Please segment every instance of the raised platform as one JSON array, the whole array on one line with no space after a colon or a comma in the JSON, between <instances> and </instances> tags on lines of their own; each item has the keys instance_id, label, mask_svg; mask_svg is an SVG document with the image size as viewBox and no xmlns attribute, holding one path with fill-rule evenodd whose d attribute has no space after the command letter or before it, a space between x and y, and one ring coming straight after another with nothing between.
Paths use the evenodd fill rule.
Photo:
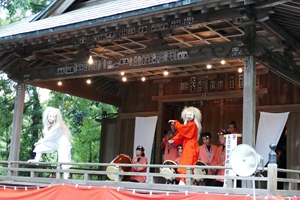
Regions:
<instances>
[{"instance_id":1,"label":"raised platform","mask_svg":"<svg viewBox=\"0 0 300 200\"><path fill-rule=\"evenodd\" d=\"M249 200L254 198L250 195L240 195L224 194L202 193L190 192L186 191L180 192L160 192L148 190L143 191L143 190L112 188L103 187L95 186L89 186L67 185L61 184L59 185L50 185L47 187L41 188L33 187L0 186L0 200L18 199L27 200L52 200L56 199L69 200L69 199L76 200L100 200L129 200L136 199L134 200L157 199L171 199L200 200ZM274 197L265 197L259 196L255 199L278 200L283 200L287 199L292 200L300 200L300 197L291 197L285 198L280 196Z\"/></svg>"},{"instance_id":2,"label":"raised platform","mask_svg":"<svg viewBox=\"0 0 300 200\"><path fill-rule=\"evenodd\" d=\"M192 174L192 169L198 168L217 169L224 169L227 167L213 166L169 166L173 168L182 167L187 168L187 175L174 174L173 177L185 177L187 181L185 186L164 184L163 178L164 174L158 173L159 168L167 166L151 164L146 165L151 171L146 173L132 172L125 172L121 171L122 166L141 166L136 164L91 163L45 163L45 162L30 164L26 162L14 161L15 162L4 161L0 161L0 200L16 199L20 199L24 200L29 199L85 199L83 200L104 199L173 199L231 199L235 200L244 199L252 199L254 194L257 199L288 199L292 200L300 199L300 192L299 188L300 182L299 178L300 170L278 169L275 164L275 173L268 173L272 167L264 168L264 173L259 173L254 177L227 176L205 175L198 175ZM229 187L201 186L193 185L194 180L198 178L212 179L221 178L233 183L237 180L245 181L245 183L255 181L255 190L252 186L247 186L240 188L236 188L234 184ZM126 175L143 175L148 177L148 183L134 183L126 181L122 181L120 177ZM114 165L118 171L112 172L106 172L105 167ZM277 178L277 171L286 173L288 178ZM63 179L62 174L67 172L73 175L71 179ZM67 165L71 164L73 167L67 170L62 170L61 165ZM107 174L115 175L115 181L107 180ZM278 181L283 183L284 188L276 190Z\"/></svg>"}]
</instances>

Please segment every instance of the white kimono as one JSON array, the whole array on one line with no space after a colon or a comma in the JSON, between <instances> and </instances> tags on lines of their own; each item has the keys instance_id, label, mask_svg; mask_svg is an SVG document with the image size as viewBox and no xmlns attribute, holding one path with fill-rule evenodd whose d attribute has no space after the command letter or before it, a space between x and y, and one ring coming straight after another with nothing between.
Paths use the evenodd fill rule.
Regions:
<instances>
[{"instance_id":1,"label":"white kimono","mask_svg":"<svg viewBox=\"0 0 300 200\"><path fill-rule=\"evenodd\" d=\"M51 127L49 131L44 129L44 138L43 138L38 141L39 145L37 145L33 151L37 153L52 153L57 150L58 152L58 162L71 162L71 142L66 135L63 130L59 125L58 123ZM69 168L66 164L63 168Z\"/></svg>"}]
</instances>

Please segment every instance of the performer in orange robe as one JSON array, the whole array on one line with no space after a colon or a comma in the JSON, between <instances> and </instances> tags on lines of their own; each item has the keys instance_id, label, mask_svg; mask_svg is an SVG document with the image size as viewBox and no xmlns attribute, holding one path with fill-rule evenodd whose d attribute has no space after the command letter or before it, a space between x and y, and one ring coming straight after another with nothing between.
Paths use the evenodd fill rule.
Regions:
<instances>
[{"instance_id":1,"label":"performer in orange robe","mask_svg":"<svg viewBox=\"0 0 300 200\"><path fill-rule=\"evenodd\" d=\"M177 132L175 128L174 124L171 124L171 130L169 130L167 134L163 139L161 143L161 146L164 150L164 157L163 159L164 161L169 160L175 161L175 160L178 156L177 147L173 144L169 144L168 141L172 139L176 134Z\"/></svg>"},{"instance_id":2,"label":"performer in orange robe","mask_svg":"<svg viewBox=\"0 0 300 200\"><path fill-rule=\"evenodd\" d=\"M205 132L201 134L201 137L203 141L203 143L200 147L199 145L199 155L198 160L200 160L204 162L208 165L215 165L217 164L213 162L218 148L217 146L211 143L211 140L212 136L210 132ZM204 181L202 182L196 182L196 184L209 186L213 186L214 184L214 180L212 179L204 179ZM216 175L216 170L212 169L210 171L209 169L208 175Z\"/></svg>"},{"instance_id":3,"label":"performer in orange robe","mask_svg":"<svg viewBox=\"0 0 300 200\"><path fill-rule=\"evenodd\" d=\"M182 146L179 146L177 147L178 151L178 155L179 155L175 160L175 161L178 165L180 162L180 161L182 154L182 150L183 152Z\"/></svg>"},{"instance_id":4,"label":"performer in orange robe","mask_svg":"<svg viewBox=\"0 0 300 200\"><path fill-rule=\"evenodd\" d=\"M169 120L169 123L171 123L175 124L175 127L177 131L177 135L171 140L169 140L169 143L173 143L176 145L181 145L183 146L183 150L179 165L195 165L198 159L199 151L199 147L198 140L200 136L200 132L202 128L201 125L201 114L200 110L194 107L188 107L183 110L181 114L182 119L184 120L184 124L181 124L179 121L175 120ZM179 168L178 171L179 174L186 174L186 169L184 168ZM181 178L179 184L180 185L185 185L185 178Z\"/></svg>"},{"instance_id":5,"label":"performer in orange robe","mask_svg":"<svg viewBox=\"0 0 300 200\"><path fill-rule=\"evenodd\" d=\"M216 154L217 148L219 148L215 145L211 143L211 139L212 137L210 132L205 132L201 134L201 138L203 139L203 143L199 148L199 155L198 159L204 162L208 165L213 165L213 160Z\"/></svg>"},{"instance_id":6,"label":"performer in orange robe","mask_svg":"<svg viewBox=\"0 0 300 200\"><path fill-rule=\"evenodd\" d=\"M219 146L217 150L216 155L213 162L218 166L225 166L226 156L226 152L225 143L226 139L225 138L225 134L229 134L222 131L218 133L219 137L220 146ZM216 179L215 186L222 187L224 183L224 179ZM225 172L224 174L225 170L223 169L219 169L217 173L217 175L224 176Z\"/></svg>"},{"instance_id":7,"label":"performer in orange robe","mask_svg":"<svg viewBox=\"0 0 300 200\"><path fill-rule=\"evenodd\" d=\"M139 145L138 145L136 149L136 157L132 159L132 163L135 164L148 164L148 163L147 157L146 159L144 151L145 151L143 146ZM146 176L143 176L134 175L130 176L130 182L134 182L145 183L146 181ZM132 172L143 172L143 173L147 171L147 167L143 167L142 166L138 167L132 167Z\"/></svg>"},{"instance_id":8,"label":"performer in orange robe","mask_svg":"<svg viewBox=\"0 0 300 200\"><path fill-rule=\"evenodd\" d=\"M235 121L231 121L228 125L227 132L231 133L232 134L238 134L237 129L237 125ZM240 136L238 136L237 141L237 145L242 144L242 137Z\"/></svg>"}]
</instances>

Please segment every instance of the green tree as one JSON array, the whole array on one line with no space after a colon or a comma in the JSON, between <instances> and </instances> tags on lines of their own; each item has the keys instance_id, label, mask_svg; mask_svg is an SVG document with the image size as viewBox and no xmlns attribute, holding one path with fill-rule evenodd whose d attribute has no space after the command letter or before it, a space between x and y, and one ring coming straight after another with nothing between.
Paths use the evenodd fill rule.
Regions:
<instances>
[{"instance_id":1,"label":"green tree","mask_svg":"<svg viewBox=\"0 0 300 200\"><path fill-rule=\"evenodd\" d=\"M20 160L25 160L33 156L32 147L34 142L39 136L37 135L41 132L39 123L41 123L39 119L41 115L41 106L38 97L37 93L36 88L28 85L26 90L27 96L26 101L24 105L24 110L21 140L20 151ZM5 116L1 118L0 123L0 131L5 134L0 135L0 159L8 159L13 117L14 103L16 87L16 83L8 79L1 71L0 86L0 90L1 94L0 101L2 106L0 107L1 114ZM51 1L43 0L0 0L0 11L1 17L7 17L4 19L0 18L0 26L8 25L9 24L20 20L24 18L37 13L43 9ZM7 15L3 15L4 12Z\"/></svg>"},{"instance_id":2,"label":"green tree","mask_svg":"<svg viewBox=\"0 0 300 200\"><path fill-rule=\"evenodd\" d=\"M34 143L38 141L38 139L42 137L42 132L43 126L41 122L42 122L42 115L43 109L39 100L38 91L37 93L37 88L33 86L27 85L26 92L27 97L24 105L22 133L21 135L20 156L19 155L20 159L24 161L34 157L35 153L31 150L34 148Z\"/></svg>"},{"instance_id":3,"label":"green tree","mask_svg":"<svg viewBox=\"0 0 300 200\"><path fill-rule=\"evenodd\" d=\"M41 128L40 121L42 109L40 104L36 87L31 86L27 86L26 93L26 101L24 104L24 110L22 128L20 151L20 160L28 160L29 158L34 156L32 150L33 143L39 138L39 133L41 132ZM4 74L0 74L0 106L2 116L0 119L0 131L5 134L1 134L0 139L0 158L4 160L8 159L9 153L9 148L12 131L12 127L15 97L16 93L16 83L7 78Z\"/></svg>"},{"instance_id":4,"label":"green tree","mask_svg":"<svg viewBox=\"0 0 300 200\"><path fill-rule=\"evenodd\" d=\"M24 18L29 16L30 15L35 14L39 12L44 9L46 5L51 1L48 0L0 0L0 7L2 8L2 12L7 11L7 17L8 23L19 21Z\"/></svg>"},{"instance_id":5,"label":"green tree","mask_svg":"<svg viewBox=\"0 0 300 200\"><path fill-rule=\"evenodd\" d=\"M0 119L0 130L2 133L0 136L0 159L7 159L9 154L9 147L11 135L11 131L12 127L11 125L13 120L14 100L15 96L15 90L16 84L12 81L8 79L7 78L3 72L0 72L0 103L1 107L0 108L2 116Z\"/></svg>"},{"instance_id":6,"label":"green tree","mask_svg":"<svg viewBox=\"0 0 300 200\"><path fill-rule=\"evenodd\" d=\"M100 138L101 128L100 123L95 120L98 116L101 116L103 112L112 113L117 113L116 107L106 104L77 97L64 94L59 92L51 91L49 100L44 103L48 106L56 107L60 109L63 115L65 121L67 125L70 129L72 133L73 137L72 146L72 162L99 162Z\"/></svg>"},{"instance_id":7,"label":"green tree","mask_svg":"<svg viewBox=\"0 0 300 200\"><path fill-rule=\"evenodd\" d=\"M27 85L25 102L24 107L20 153L20 160L26 160L35 156L35 153L32 152L34 143L43 136L42 131L42 111L48 106L52 106L60 109L68 126L73 134L72 153L73 162L98 162L99 157L101 124L95 121L95 118L105 112L110 113L116 113L116 107L98 102L88 100L52 91L49 100L41 104L38 97L37 87ZM0 120L0 131L5 134L0 135L0 160L7 160L9 153L9 149L12 127L14 104L16 87L16 83L10 80L0 71L0 109L3 116ZM35 14L44 9L46 5L51 2L48 0L0 0L0 13L7 12L6 19L0 19L0 27L20 20L30 15ZM43 156L46 161L56 161L56 153Z\"/></svg>"}]
</instances>

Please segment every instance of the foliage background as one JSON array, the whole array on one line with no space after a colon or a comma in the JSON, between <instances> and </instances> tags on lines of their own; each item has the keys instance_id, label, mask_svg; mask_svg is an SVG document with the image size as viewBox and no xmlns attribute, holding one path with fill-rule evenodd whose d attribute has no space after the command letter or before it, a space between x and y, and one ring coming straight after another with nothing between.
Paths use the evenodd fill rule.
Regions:
<instances>
[{"instance_id":1,"label":"foliage background","mask_svg":"<svg viewBox=\"0 0 300 200\"><path fill-rule=\"evenodd\" d=\"M59 108L63 114L64 120L71 131L73 135L72 148L72 162L99 162L100 139L101 127L100 123L95 121L96 118L101 118L103 112L112 113L117 113L116 107L109 105L53 91L50 91L49 98L45 101L41 103L39 93L40 88L27 85L26 90L23 118L20 151L20 160L25 161L35 156L35 153L32 152L34 144L39 138L43 137L42 132L43 127L42 122L42 113L47 106ZM9 155L9 150L12 128L15 95L16 91L16 83L11 80L0 70L0 112L2 116L0 119L0 130L3 134L0 135L0 160L7 160ZM41 11L51 1L43 0L0 0L0 27L17 21ZM44 161L56 161L57 157L56 154L48 154L43 157Z\"/></svg>"}]
</instances>

